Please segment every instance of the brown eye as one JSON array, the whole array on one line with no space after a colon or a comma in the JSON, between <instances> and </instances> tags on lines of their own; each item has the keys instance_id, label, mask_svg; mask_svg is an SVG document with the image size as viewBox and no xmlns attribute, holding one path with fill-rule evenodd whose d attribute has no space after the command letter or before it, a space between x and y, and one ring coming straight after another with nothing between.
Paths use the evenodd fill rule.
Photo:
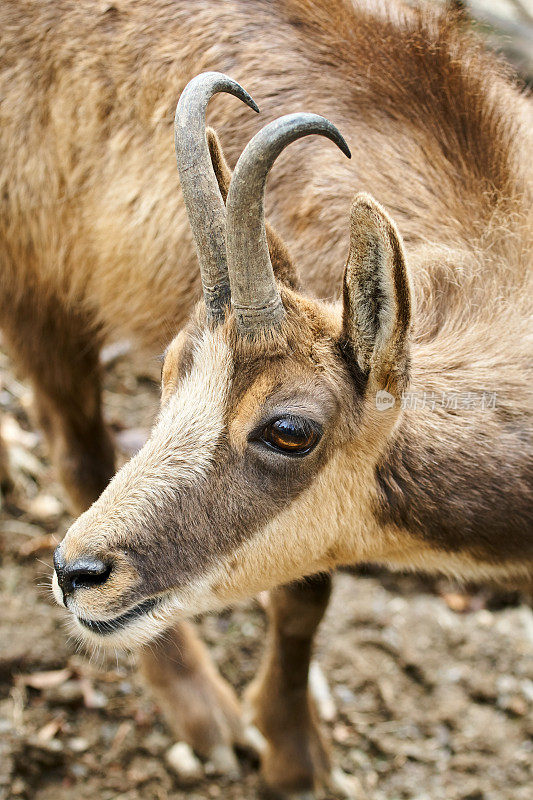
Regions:
<instances>
[{"instance_id":1,"label":"brown eye","mask_svg":"<svg viewBox=\"0 0 533 800\"><path fill-rule=\"evenodd\" d=\"M287 416L275 420L268 424L263 430L260 437L262 441L274 449L288 455L300 456L308 454L318 442L320 435L316 425L305 419L293 416Z\"/></svg>"}]
</instances>

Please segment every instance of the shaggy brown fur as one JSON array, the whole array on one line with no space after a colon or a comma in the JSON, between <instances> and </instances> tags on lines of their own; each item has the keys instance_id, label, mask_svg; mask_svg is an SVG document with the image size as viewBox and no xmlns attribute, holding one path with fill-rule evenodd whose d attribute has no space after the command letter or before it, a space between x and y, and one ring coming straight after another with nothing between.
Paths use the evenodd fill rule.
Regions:
<instances>
[{"instance_id":1,"label":"shaggy brown fur","mask_svg":"<svg viewBox=\"0 0 533 800\"><path fill-rule=\"evenodd\" d=\"M212 495L219 504L224 491L231 513L218 540L213 516L190 510L201 501L198 485L181 502L188 525L187 553L178 560L179 523L165 545L173 573L161 576L136 521L152 519L156 537L177 507L150 507L150 491L136 495L123 472L71 531L65 545L72 558L92 546L112 552L125 528L146 557L136 564L123 552L108 583L86 600L87 613L104 613L145 592L149 581L190 580L210 564L209 589L196 585L196 595L214 604L358 558L462 574L523 578L531 573L531 359L531 171L530 106L504 67L464 27L460 17L384 3L343 0L197 0L129 2L6 0L1 4L0 98L0 322L18 367L33 383L39 415L74 504L81 511L97 497L114 470L112 454L101 416L97 351L108 338L128 336L148 350L163 349L185 323L200 292L200 279L173 163L172 122L177 98L188 80L202 70L220 70L242 82L261 107L261 124L297 109L322 113L340 127L354 154L348 163L324 142L301 140L275 165L268 183L267 212L279 235L269 232L271 256L279 278L293 287L298 284L283 240L287 241L306 290L323 299L339 295L349 239L348 212L355 191L370 191L391 214L404 241L410 287L394 225L378 211L377 229L364 213L352 230L350 259L344 287L344 312L284 290L287 320L277 339L240 342L229 320L198 356L198 337L203 335L202 310L170 349L165 366L162 418L188 379L193 407L195 374L222 411L215 457L232 468L217 474ZM278 790L327 781L328 761L317 734L306 691L307 651L327 593L318 582L315 611L301 586L274 592L272 615L277 649L271 649L256 696L257 720L269 739L263 767L270 787ZM234 697L221 689L188 631L180 626L173 638L183 649L191 691L184 692L169 667L172 645L144 665L171 711L173 727L200 751L204 740L227 747L237 739ZM307 393L297 401L324 415L324 442L286 491L287 477L254 460L247 441L251 424L272 402L288 403L303 386ZM257 128L257 119L230 97L216 97L208 112L232 163ZM496 407L471 411L444 407L437 399L496 393ZM288 740L266 712L290 708L297 723ZM387 388L397 400L394 413L377 412L370 400L378 388ZM234 363L229 394L209 382L209 345L225 382ZM210 142L223 194L227 189L228 168L212 134ZM408 381L412 396L426 398L414 408L399 409L401 387ZM232 483L245 480L249 509L232 496ZM301 677L294 695L286 690L291 669ZM303 619L302 598L313 620ZM202 709L202 725L189 725ZM371 280L376 264L383 281ZM160 476L155 452L152 476ZM294 625L303 640L295 648ZM278 654L288 654L281 671Z\"/></svg>"}]
</instances>

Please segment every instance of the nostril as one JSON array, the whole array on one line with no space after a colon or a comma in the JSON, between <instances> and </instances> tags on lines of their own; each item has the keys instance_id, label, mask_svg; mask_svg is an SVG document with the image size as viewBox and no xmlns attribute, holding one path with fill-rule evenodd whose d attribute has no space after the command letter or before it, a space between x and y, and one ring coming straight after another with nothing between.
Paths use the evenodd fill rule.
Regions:
<instances>
[{"instance_id":1,"label":"nostril","mask_svg":"<svg viewBox=\"0 0 533 800\"><path fill-rule=\"evenodd\" d=\"M88 558L80 558L71 564L64 567L63 571L68 582L72 590L83 588L90 588L102 585L106 582L111 572L111 565L106 564L98 559Z\"/></svg>"},{"instance_id":2,"label":"nostril","mask_svg":"<svg viewBox=\"0 0 533 800\"><path fill-rule=\"evenodd\" d=\"M54 551L53 560L54 566L57 573L63 572L64 567L64 561L62 557L61 549L61 545L58 545Z\"/></svg>"}]
</instances>

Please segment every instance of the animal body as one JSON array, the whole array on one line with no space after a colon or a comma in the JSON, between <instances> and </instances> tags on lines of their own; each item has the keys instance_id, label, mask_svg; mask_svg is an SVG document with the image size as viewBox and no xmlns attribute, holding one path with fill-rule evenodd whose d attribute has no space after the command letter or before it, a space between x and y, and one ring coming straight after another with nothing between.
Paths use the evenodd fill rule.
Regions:
<instances>
[{"instance_id":1,"label":"animal body","mask_svg":"<svg viewBox=\"0 0 533 800\"><path fill-rule=\"evenodd\" d=\"M79 517L56 553L55 593L73 614L80 632L91 641L141 647L141 661L176 733L205 755L233 765L231 745L245 738L237 700L215 672L183 617L270 589L271 634L264 665L249 695L255 722L265 738L261 772L271 791L290 792L325 786L337 796L352 796L349 782L332 770L306 687L312 640L328 601L331 571L340 565L365 562L522 584L531 580L533 557L531 455L531 183L529 105L503 66L472 37L459 17L390 4L308 0L176 3L151 1L113 4L6 2L2 5L0 218L1 328L17 364L34 386L38 416ZM148 352L166 347L160 416L145 447L114 478L113 450L102 420L98 354L104 340L127 335ZM178 189L171 141L175 102L190 78L208 69L226 72L245 86L261 108L261 126L294 111L318 112L334 122L353 152L349 161L330 143L308 138L294 143L273 167L267 190L267 216L275 227L265 232L262 200L265 177L281 149L305 133L323 133L347 150L333 126L302 116L265 127L247 146L232 178L217 136L203 131L203 108L214 91L243 92L219 76L201 79L202 98L185 94L176 127L178 163L202 271L204 294L185 205ZM209 117L232 164L259 127L258 118L240 101L220 94L210 104Z\"/></svg>"}]
</instances>

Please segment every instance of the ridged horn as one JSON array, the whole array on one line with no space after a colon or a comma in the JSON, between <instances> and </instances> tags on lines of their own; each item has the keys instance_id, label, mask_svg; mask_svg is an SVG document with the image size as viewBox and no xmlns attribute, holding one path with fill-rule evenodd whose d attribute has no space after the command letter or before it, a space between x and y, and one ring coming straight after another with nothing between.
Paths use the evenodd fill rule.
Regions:
<instances>
[{"instance_id":1,"label":"ridged horn","mask_svg":"<svg viewBox=\"0 0 533 800\"><path fill-rule=\"evenodd\" d=\"M184 89L177 105L174 128L176 157L180 182L199 260L204 297L209 321L216 322L223 318L226 309L230 303L230 290L226 254L226 211L213 169L206 138L205 123L206 108L211 97L218 92L226 92L238 98L255 111L260 111L252 98L239 84L224 74L216 72L205 72L193 78Z\"/></svg>"},{"instance_id":2,"label":"ridged horn","mask_svg":"<svg viewBox=\"0 0 533 800\"><path fill-rule=\"evenodd\" d=\"M335 143L347 157L351 157L350 151L343 137L335 126L325 118L314 114L299 113L284 116L268 124L252 138L238 160L231 182L226 206L227 220L226 244L232 303L240 332L251 334L280 322L285 314L277 287L269 254L265 229L264 206L264 195L267 176L276 159L287 145L302 137L313 134L323 135Z\"/></svg>"}]
</instances>

